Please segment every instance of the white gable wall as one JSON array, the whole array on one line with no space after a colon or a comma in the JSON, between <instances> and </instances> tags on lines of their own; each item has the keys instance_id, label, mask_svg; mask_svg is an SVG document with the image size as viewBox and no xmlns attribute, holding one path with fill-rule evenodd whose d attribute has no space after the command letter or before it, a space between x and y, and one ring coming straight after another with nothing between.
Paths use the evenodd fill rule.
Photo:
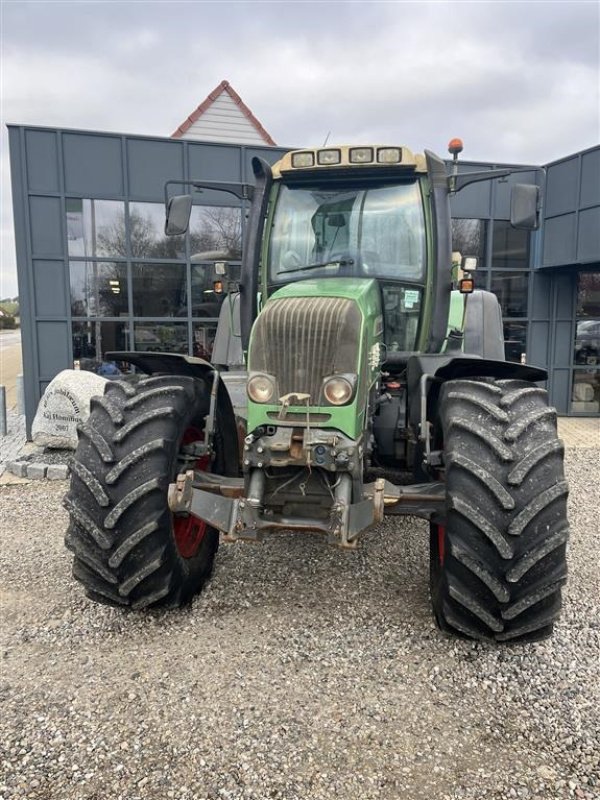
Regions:
<instances>
[{"instance_id":1,"label":"white gable wall","mask_svg":"<svg viewBox=\"0 0 600 800\"><path fill-rule=\"evenodd\" d=\"M240 109L226 91L221 93L190 127L181 138L205 141L215 141L233 143L265 145L265 140L258 132L253 124Z\"/></svg>"}]
</instances>

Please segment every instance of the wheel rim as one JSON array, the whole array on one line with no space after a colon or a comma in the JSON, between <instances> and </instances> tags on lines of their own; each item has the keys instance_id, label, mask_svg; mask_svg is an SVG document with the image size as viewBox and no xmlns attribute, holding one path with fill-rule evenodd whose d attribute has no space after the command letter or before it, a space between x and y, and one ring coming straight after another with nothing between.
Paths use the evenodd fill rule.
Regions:
<instances>
[{"instance_id":1,"label":"wheel rim","mask_svg":"<svg viewBox=\"0 0 600 800\"><path fill-rule=\"evenodd\" d=\"M207 530L207 523L191 515L179 516L172 514L173 533L178 552L184 558L192 558L197 555ZM184 433L181 443L182 447L205 439L203 433L199 428L191 426ZM194 470L201 471L208 471L210 466L210 456L202 456L194 463Z\"/></svg>"}]
</instances>

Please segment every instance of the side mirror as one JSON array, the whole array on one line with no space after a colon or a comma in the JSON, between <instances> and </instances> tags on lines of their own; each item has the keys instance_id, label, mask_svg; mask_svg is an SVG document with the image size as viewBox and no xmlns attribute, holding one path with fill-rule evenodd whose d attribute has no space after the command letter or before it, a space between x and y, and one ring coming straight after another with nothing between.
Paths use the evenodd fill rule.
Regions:
<instances>
[{"instance_id":1,"label":"side mirror","mask_svg":"<svg viewBox=\"0 0 600 800\"><path fill-rule=\"evenodd\" d=\"M168 236L181 235L185 234L188 229L192 205L192 195L178 195L169 199L166 213L165 228L165 234Z\"/></svg>"},{"instance_id":2,"label":"side mirror","mask_svg":"<svg viewBox=\"0 0 600 800\"><path fill-rule=\"evenodd\" d=\"M538 212L539 204L539 186L528 184L515 184L512 188L511 194L510 213L510 222L513 227L532 231L539 227L539 216Z\"/></svg>"}]
</instances>

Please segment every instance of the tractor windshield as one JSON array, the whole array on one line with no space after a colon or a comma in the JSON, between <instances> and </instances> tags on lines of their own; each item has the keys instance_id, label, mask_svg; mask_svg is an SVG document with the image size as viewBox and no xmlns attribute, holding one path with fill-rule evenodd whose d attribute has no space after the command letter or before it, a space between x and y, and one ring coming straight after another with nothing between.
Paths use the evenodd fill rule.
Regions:
<instances>
[{"instance_id":1,"label":"tractor windshield","mask_svg":"<svg viewBox=\"0 0 600 800\"><path fill-rule=\"evenodd\" d=\"M413 182L394 185L353 188L311 188L282 185L279 191L272 225L268 261L269 283L285 283L309 277L334 277L350 275L356 277L372 277L399 281L424 282L426 254L424 210L419 184Z\"/></svg>"}]
</instances>

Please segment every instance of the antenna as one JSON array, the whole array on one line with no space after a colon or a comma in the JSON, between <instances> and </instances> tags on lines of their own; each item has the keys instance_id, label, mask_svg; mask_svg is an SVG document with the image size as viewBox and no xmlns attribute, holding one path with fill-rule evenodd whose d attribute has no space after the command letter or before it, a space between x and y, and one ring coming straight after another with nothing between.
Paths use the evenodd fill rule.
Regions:
<instances>
[{"instance_id":1,"label":"antenna","mask_svg":"<svg viewBox=\"0 0 600 800\"><path fill-rule=\"evenodd\" d=\"M329 131L326 136L322 146L325 147L331 134L331 131Z\"/></svg>"}]
</instances>

